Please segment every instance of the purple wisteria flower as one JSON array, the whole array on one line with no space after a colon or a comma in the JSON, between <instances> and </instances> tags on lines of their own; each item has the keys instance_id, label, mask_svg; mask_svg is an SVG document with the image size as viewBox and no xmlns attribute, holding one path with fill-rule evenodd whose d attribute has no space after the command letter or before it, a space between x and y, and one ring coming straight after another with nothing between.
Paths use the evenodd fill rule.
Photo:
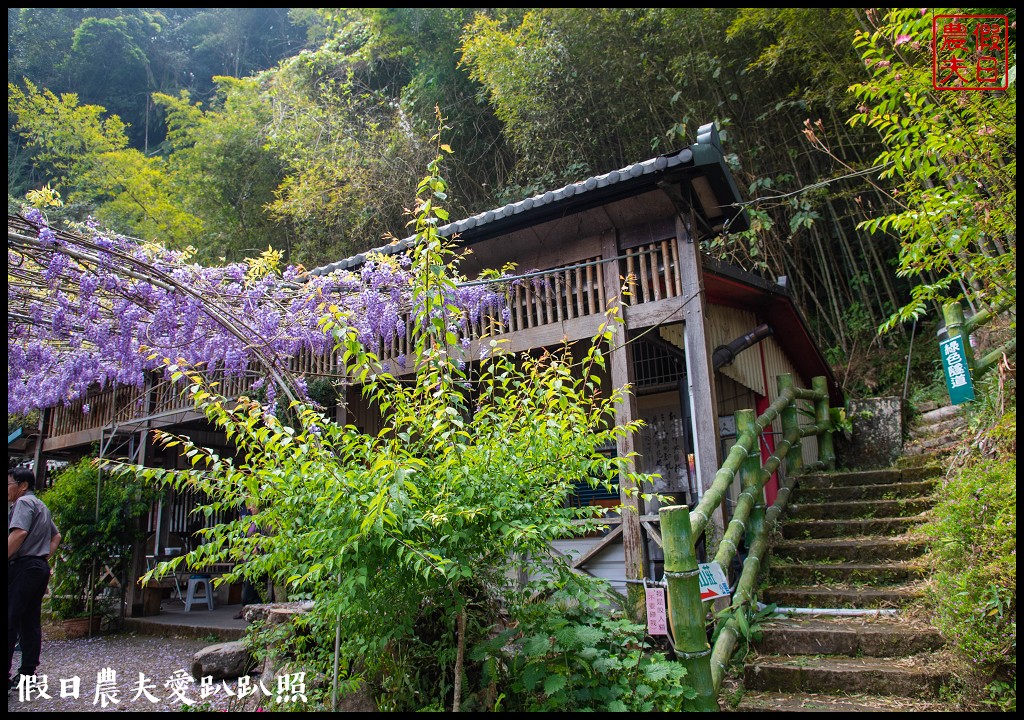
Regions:
<instances>
[{"instance_id":1,"label":"purple wisteria flower","mask_svg":"<svg viewBox=\"0 0 1024 720\"><path fill-rule=\"evenodd\" d=\"M35 243L9 244L9 267L36 274L39 284L10 283L8 289L8 411L16 414L84 399L92 389L108 387L112 383L141 387L151 373L164 370L164 358L183 366L201 368L220 377L267 371L266 362L291 379L293 393L306 398L305 382L288 373L289 360L302 352L320 356L332 350L334 339L320 324L331 307L355 330L360 341L376 353L379 343L405 337L414 309L411 259L407 256L370 258L357 272L340 271L320 277L292 268L251 279L247 263L237 263L221 267L203 267L189 262L183 252L156 248L117 234L102 232L91 218L76 234L50 229L42 212L30 209L23 217L37 228ZM504 296L484 285L456 288L443 302L459 311L434 310L469 347L468 322L499 311L507 318ZM279 389L266 382L267 407L274 405ZM409 359L402 353L393 362L403 368Z\"/></svg>"}]
</instances>

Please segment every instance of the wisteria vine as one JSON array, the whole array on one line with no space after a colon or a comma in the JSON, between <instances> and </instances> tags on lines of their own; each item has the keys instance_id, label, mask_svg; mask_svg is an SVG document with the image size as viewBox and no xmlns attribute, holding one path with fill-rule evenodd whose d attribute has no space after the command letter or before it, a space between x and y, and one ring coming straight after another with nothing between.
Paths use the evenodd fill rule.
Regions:
<instances>
[{"instance_id":1,"label":"wisteria vine","mask_svg":"<svg viewBox=\"0 0 1024 720\"><path fill-rule=\"evenodd\" d=\"M164 366L164 358L228 375L256 372L274 381L268 399L279 390L287 397L306 399L305 380L289 372L288 360L303 350L322 355L332 350L332 339L319 322L331 306L339 309L367 348L405 332L412 301L412 271L408 256L373 255L357 269L318 276L292 265L280 270L258 260L208 268L189 262L189 254L102 230L93 221L65 231L52 228L41 210L31 209L18 216L8 215L8 413L19 413L70 403L110 384L143 387L148 374ZM491 286L473 284L457 288L449 303L462 313L452 324L464 327L485 312L500 311L505 298Z\"/></svg>"}]
</instances>

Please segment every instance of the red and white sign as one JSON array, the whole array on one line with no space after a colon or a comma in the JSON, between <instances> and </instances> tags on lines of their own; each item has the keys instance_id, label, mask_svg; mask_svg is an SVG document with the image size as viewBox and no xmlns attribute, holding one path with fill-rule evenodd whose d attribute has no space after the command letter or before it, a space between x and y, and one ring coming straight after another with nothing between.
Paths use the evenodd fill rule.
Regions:
<instances>
[{"instance_id":1,"label":"red and white sign","mask_svg":"<svg viewBox=\"0 0 1024 720\"><path fill-rule=\"evenodd\" d=\"M724 572L721 567L717 562L699 564L699 574L701 597L703 601L730 596L730 591L727 579Z\"/></svg>"},{"instance_id":2,"label":"red and white sign","mask_svg":"<svg viewBox=\"0 0 1024 720\"><path fill-rule=\"evenodd\" d=\"M1008 53L1008 17L1004 15L936 15L932 21L932 47L933 87L937 90L1004 90L1008 88L1010 60Z\"/></svg>"}]
</instances>

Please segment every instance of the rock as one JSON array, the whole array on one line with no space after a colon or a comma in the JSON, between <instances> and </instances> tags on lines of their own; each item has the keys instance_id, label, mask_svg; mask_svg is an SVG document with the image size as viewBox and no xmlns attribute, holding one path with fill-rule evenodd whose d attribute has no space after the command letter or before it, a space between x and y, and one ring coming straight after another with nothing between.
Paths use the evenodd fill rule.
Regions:
<instances>
[{"instance_id":1,"label":"rock","mask_svg":"<svg viewBox=\"0 0 1024 720\"><path fill-rule=\"evenodd\" d=\"M236 679L251 672L255 664L249 652L241 641L233 641L209 646L195 653L192 660L191 671L194 678L198 680L203 677L212 676L214 680L229 679Z\"/></svg>"},{"instance_id":2,"label":"rock","mask_svg":"<svg viewBox=\"0 0 1024 720\"><path fill-rule=\"evenodd\" d=\"M290 622L293 617L310 611L314 605L312 601L297 602L271 603L247 605L243 610L243 616L247 622L263 621L269 624L278 624Z\"/></svg>"}]
</instances>

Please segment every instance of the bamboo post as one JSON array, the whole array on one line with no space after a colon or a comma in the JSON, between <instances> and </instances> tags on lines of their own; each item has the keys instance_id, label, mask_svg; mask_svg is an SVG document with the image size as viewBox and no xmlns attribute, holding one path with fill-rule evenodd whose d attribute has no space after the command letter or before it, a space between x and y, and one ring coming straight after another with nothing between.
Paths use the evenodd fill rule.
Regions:
<instances>
[{"instance_id":1,"label":"bamboo post","mask_svg":"<svg viewBox=\"0 0 1024 720\"><path fill-rule=\"evenodd\" d=\"M710 660L711 649L708 644L705 626L705 613L700 594L699 571L689 517L689 508L685 506L660 507L659 513L662 530L665 576L667 580L669 621L674 640L676 656L686 669L688 680L696 690L696 696L685 704L686 711L719 712L711 671Z\"/></svg>"},{"instance_id":2,"label":"bamboo post","mask_svg":"<svg viewBox=\"0 0 1024 720\"><path fill-rule=\"evenodd\" d=\"M943 308L943 314L948 338L963 336L963 342L964 352L968 367L973 370L975 366L975 361L973 349L970 343L969 331L971 327L965 321L962 308L958 301L945 304Z\"/></svg>"},{"instance_id":3,"label":"bamboo post","mask_svg":"<svg viewBox=\"0 0 1024 720\"><path fill-rule=\"evenodd\" d=\"M781 419L783 435L788 436L791 431L799 431L799 418L795 401L781 411ZM788 453L785 460L785 468L787 477L794 477L802 470L803 464L802 453L798 447L796 452ZM785 373L777 376L777 386L780 397L788 388L794 387L792 374Z\"/></svg>"},{"instance_id":4,"label":"bamboo post","mask_svg":"<svg viewBox=\"0 0 1024 720\"><path fill-rule=\"evenodd\" d=\"M759 484L760 474L760 450L759 433L756 423L756 418L753 410L745 409L735 412L736 430L738 436L744 433L751 433L755 438L740 469L741 487L743 491L750 491L754 502L745 525L745 534L744 541L747 548L751 547L756 535L763 530L764 518L764 496Z\"/></svg>"},{"instance_id":5,"label":"bamboo post","mask_svg":"<svg viewBox=\"0 0 1024 720\"><path fill-rule=\"evenodd\" d=\"M831 421L829 412L827 379L823 376L817 376L812 379L812 389L820 395L820 399L815 399L814 403L815 411L815 420L819 427L826 427L831 428ZM825 465L827 469L831 470L835 469L835 454L833 444L832 430L828 429L819 434L819 458Z\"/></svg>"}]
</instances>

